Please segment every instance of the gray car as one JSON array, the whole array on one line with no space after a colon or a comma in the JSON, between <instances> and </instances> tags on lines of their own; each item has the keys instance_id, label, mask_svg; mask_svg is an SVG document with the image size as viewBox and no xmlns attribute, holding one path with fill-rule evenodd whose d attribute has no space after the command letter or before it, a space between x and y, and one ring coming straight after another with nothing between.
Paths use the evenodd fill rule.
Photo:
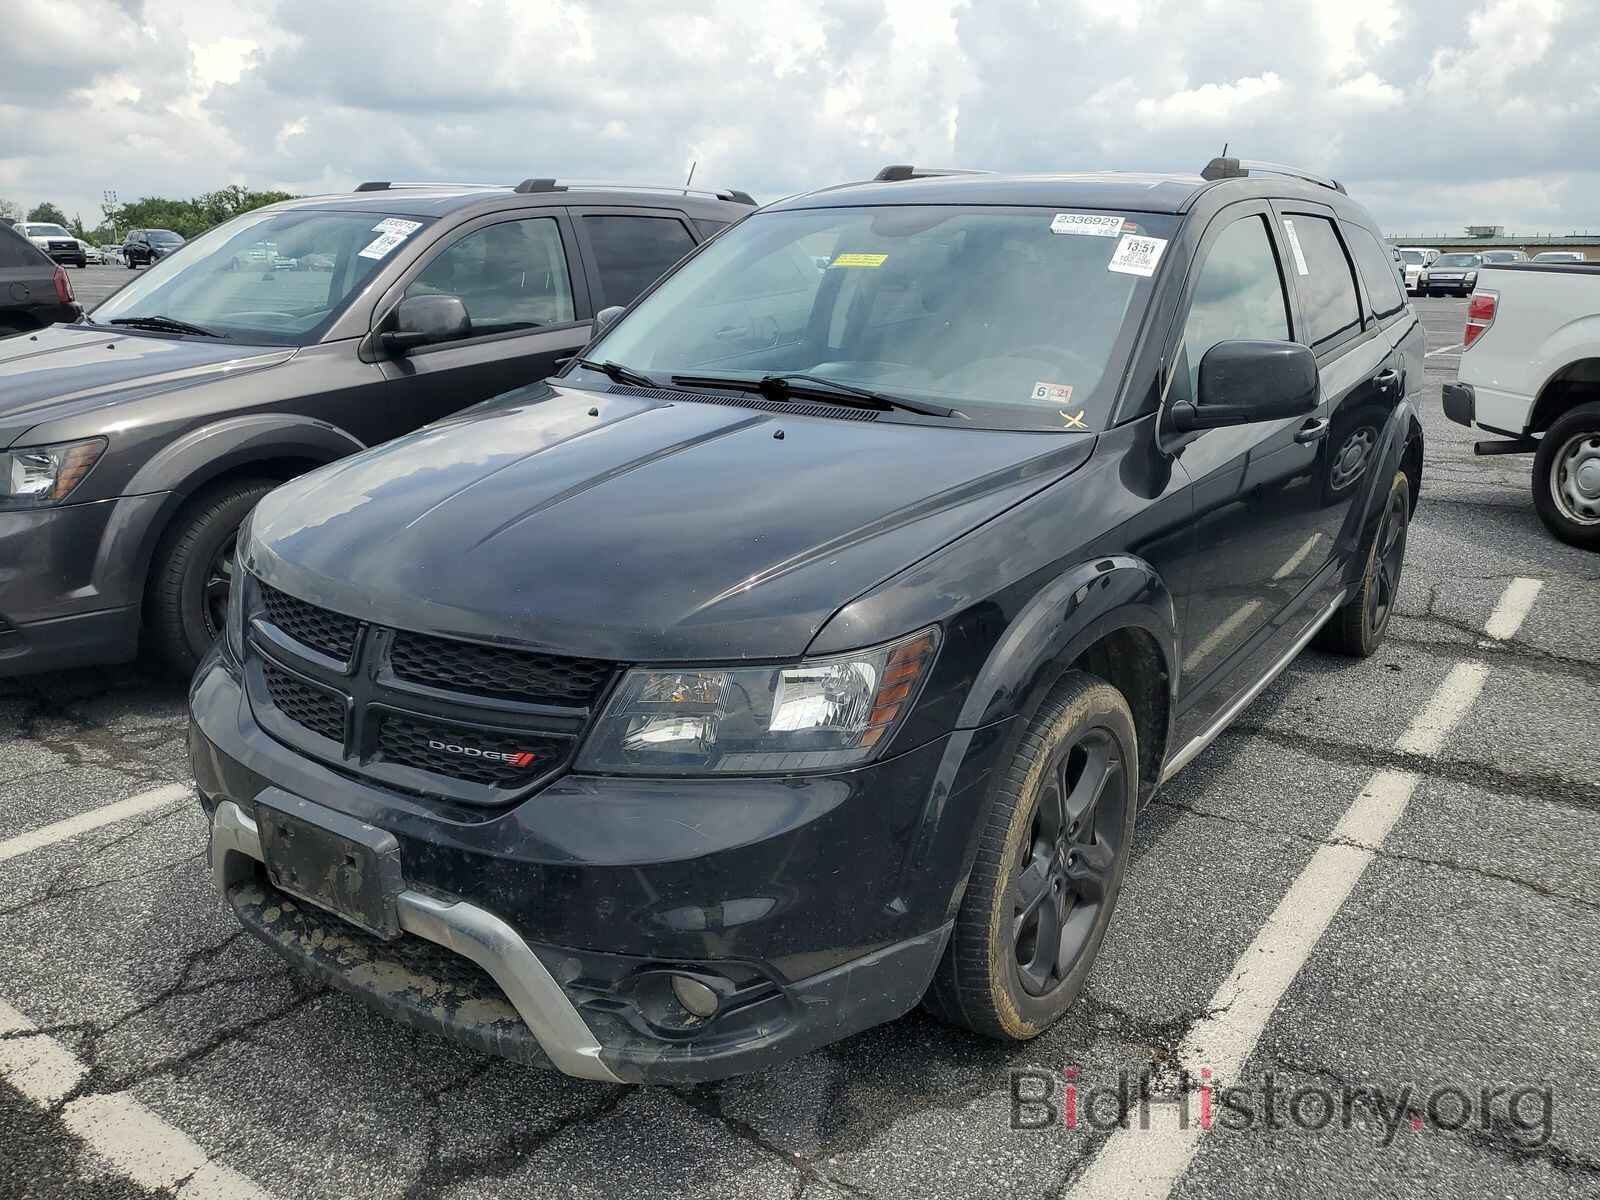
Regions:
<instances>
[{"instance_id":1,"label":"gray car","mask_svg":"<svg viewBox=\"0 0 1600 1200\"><path fill-rule=\"evenodd\" d=\"M746 193L579 186L532 178L514 187L365 184L356 193L292 201L244 214L164 256L85 318L0 343L0 674L129 659L145 641L179 672L190 672L225 623L237 526L261 496L291 477L548 374L589 341L597 311L629 302L694 246L753 209ZM264 243L303 269L280 270L250 252Z\"/></svg>"}]
</instances>

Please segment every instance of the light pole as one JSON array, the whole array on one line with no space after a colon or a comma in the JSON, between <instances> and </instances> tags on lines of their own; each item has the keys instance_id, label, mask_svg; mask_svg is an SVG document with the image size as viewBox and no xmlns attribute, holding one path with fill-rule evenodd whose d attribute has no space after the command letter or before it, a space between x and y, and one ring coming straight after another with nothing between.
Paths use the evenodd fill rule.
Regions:
<instances>
[{"instance_id":1,"label":"light pole","mask_svg":"<svg viewBox=\"0 0 1600 1200\"><path fill-rule=\"evenodd\" d=\"M115 215L118 205L117 192L113 189L103 190L102 205L103 218L110 227L114 241L118 239Z\"/></svg>"}]
</instances>

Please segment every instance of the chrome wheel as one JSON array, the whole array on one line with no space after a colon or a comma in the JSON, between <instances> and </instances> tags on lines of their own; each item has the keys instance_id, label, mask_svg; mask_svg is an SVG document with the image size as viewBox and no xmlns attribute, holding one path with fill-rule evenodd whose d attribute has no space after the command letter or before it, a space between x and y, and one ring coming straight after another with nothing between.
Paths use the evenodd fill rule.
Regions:
<instances>
[{"instance_id":1,"label":"chrome wheel","mask_svg":"<svg viewBox=\"0 0 1600 1200\"><path fill-rule=\"evenodd\" d=\"M1011 888L1013 955L1022 989L1031 996L1044 996L1060 986L1088 946L1121 853L1127 807L1132 801L1119 743L1106 728L1089 728L1056 748L1041 777L1028 840L1024 843Z\"/></svg>"},{"instance_id":2,"label":"chrome wheel","mask_svg":"<svg viewBox=\"0 0 1600 1200\"><path fill-rule=\"evenodd\" d=\"M1549 479L1552 500L1562 516L1580 525L1600 525L1600 432L1588 431L1576 434L1567 440L1556 454Z\"/></svg>"}]
</instances>

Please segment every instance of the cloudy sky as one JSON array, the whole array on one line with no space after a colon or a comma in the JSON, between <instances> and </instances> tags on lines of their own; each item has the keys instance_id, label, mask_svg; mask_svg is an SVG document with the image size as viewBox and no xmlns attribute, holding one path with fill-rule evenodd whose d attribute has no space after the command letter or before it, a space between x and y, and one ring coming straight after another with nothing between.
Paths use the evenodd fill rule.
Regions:
<instances>
[{"instance_id":1,"label":"cloudy sky","mask_svg":"<svg viewBox=\"0 0 1600 1200\"><path fill-rule=\"evenodd\" d=\"M1522 233L1600 230L1600 0L785 0L428 0L4 0L0 17L0 195L27 206L48 199L94 223L102 193L186 196L230 183L304 193L343 189L366 177L509 181L536 174L673 183L698 159L697 180L743 187L763 200L863 176L896 161L1030 171L1108 168L1196 170L1228 140L1237 155L1299 163L1344 179L1390 233L1458 232L1463 223L1500 223Z\"/></svg>"}]
</instances>

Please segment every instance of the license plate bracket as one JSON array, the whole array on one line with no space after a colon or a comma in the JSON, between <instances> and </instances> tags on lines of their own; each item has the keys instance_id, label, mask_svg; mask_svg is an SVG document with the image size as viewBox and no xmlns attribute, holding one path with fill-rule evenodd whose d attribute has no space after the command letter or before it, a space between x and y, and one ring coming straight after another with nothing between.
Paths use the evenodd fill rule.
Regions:
<instances>
[{"instance_id":1,"label":"license plate bracket","mask_svg":"<svg viewBox=\"0 0 1600 1200\"><path fill-rule=\"evenodd\" d=\"M404 887L398 840L391 833L278 788L267 788L256 797L256 821L267 875L275 887L389 941L401 934L398 918L398 898Z\"/></svg>"}]
</instances>

